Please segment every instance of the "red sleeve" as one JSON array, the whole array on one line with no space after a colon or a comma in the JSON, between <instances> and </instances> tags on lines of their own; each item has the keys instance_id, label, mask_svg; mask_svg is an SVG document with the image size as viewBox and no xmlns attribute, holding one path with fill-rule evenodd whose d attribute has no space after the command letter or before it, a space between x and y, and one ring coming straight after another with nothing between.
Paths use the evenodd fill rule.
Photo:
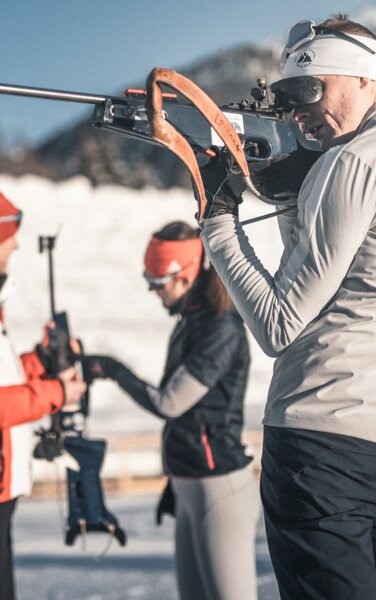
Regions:
<instances>
[{"instance_id":1,"label":"red sleeve","mask_svg":"<svg viewBox=\"0 0 376 600\"><path fill-rule=\"evenodd\" d=\"M36 351L33 351L28 353L21 355L21 359L25 375L27 380L41 377L47 375L43 365L40 360Z\"/></svg>"},{"instance_id":2,"label":"red sleeve","mask_svg":"<svg viewBox=\"0 0 376 600\"><path fill-rule=\"evenodd\" d=\"M0 387L0 428L7 428L16 425L37 420L43 416L58 411L61 407L64 400L64 394L62 384L57 380L43 380L38 377L26 383L18 385L4 386Z\"/></svg>"}]
</instances>

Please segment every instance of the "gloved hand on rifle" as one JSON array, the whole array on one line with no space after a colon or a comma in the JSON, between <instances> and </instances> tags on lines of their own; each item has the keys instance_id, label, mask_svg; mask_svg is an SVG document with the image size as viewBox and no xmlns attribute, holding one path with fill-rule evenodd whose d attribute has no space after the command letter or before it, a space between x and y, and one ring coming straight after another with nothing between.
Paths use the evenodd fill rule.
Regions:
<instances>
[{"instance_id":1,"label":"gloved hand on rifle","mask_svg":"<svg viewBox=\"0 0 376 600\"><path fill-rule=\"evenodd\" d=\"M238 206L243 201L242 194L246 187L243 177L239 170L228 153L217 149L217 156L211 158L207 164L200 168L200 171L204 186L207 204L203 218L211 218L219 215L228 214L232 214L238 216Z\"/></svg>"},{"instance_id":2,"label":"gloved hand on rifle","mask_svg":"<svg viewBox=\"0 0 376 600\"><path fill-rule=\"evenodd\" d=\"M96 379L102 379L109 378L115 380L118 378L118 374L128 370L126 366L110 356L92 355L83 355L81 359L86 381L87 380L92 381Z\"/></svg>"},{"instance_id":3,"label":"gloved hand on rifle","mask_svg":"<svg viewBox=\"0 0 376 600\"><path fill-rule=\"evenodd\" d=\"M308 172L312 166L321 155L321 151L315 151L309 150L298 144L297 150L287 155L280 156L276 159L250 163L249 166L252 180L256 188L263 196L277 200L280 199L281 204L287 200L290 202L298 196L301 186Z\"/></svg>"},{"instance_id":4,"label":"gloved hand on rifle","mask_svg":"<svg viewBox=\"0 0 376 600\"><path fill-rule=\"evenodd\" d=\"M158 394L158 390L139 377L125 365L121 362L109 356L83 356L81 358L85 377L85 381L91 381L97 378L101 379L105 378L109 378L116 382L120 387L140 405L161 417L161 415L151 399L150 393L154 388L154 393Z\"/></svg>"},{"instance_id":5,"label":"gloved hand on rifle","mask_svg":"<svg viewBox=\"0 0 376 600\"><path fill-rule=\"evenodd\" d=\"M272 160L257 161L249 163L251 178L257 190L265 197L283 202L287 200L290 202L298 196L302 184L309 170L322 153L318 151L309 150L298 144L297 150L291 153ZM217 156L213 158L200 170L206 194L207 202L204 218L213 217L222 214L233 214L238 216L238 207L242 200L242 194L246 188L243 177L231 160L226 151L218 151Z\"/></svg>"}]
</instances>

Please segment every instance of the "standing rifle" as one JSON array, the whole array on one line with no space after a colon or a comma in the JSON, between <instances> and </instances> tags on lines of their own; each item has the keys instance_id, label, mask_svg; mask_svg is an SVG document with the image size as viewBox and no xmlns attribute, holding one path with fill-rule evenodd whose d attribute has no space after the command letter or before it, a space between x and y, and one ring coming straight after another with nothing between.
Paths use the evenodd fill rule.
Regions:
<instances>
[{"instance_id":1,"label":"standing rifle","mask_svg":"<svg viewBox=\"0 0 376 600\"><path fill-rule=\"evenodd\" d=\"M60 372L70 367L75 368L87 385L87 389L80 399L79 405L76 410L64 409L55 414L51 415L51 426L49 430L42 429L37 433L41 438L35 449L34 454L35 458L44 458L51 461L62 454L64 446L64 439L66 435L79 435L83 430L85 421L89 411L89 388L91 381L87 374L79 355L73 352L70 345L70 336L67 312L56 312L53 253L57 236L39 236L39 253L47 251L48 261L49 292L51 325L47 329L48 340L46 348L40 347L40 355L45 355L46 369L50 376L57 377ZM78 341L79 346L82 354L82 344Z\"/></svg>"},{"instance_id":2,"label":"standing rifle","mask_svg":"<svg viewBox=\"0 0 376 600\"><path fill-rule=\"evenodd\" d=\"M126 534L119 526L116 518L105 507L99 474L103 461L107 443L103 440L88 440L83 434L87 417L89 413L89 389L91 378L86 371L82 358L83 349L80 341L80 355L73 352L70 345L70 336L67 312L56 312L53 258L53 250L55 246L56 237L42 235L39 239L39 252L43 253L47 249L48 257L49 289L52 324L48 328L48 341L47 348L40 348L40 355L45 355L46 370L50 376L57 377L59 373L69 367L73 367L79 371L87 385L87 389L81 398L77 410L62 410L51 416L51 425L49 429L40 429L37 433L40 439L34 450L34 458L52 461L65 451L72 455L81 468L78 472L67 468L68 502L69 506L68 523L65 533L65 543L72 546L77 536L92 531L109 533L111 537L116 537L123 547L126 542Z\"/></svg>"}]
</instances>

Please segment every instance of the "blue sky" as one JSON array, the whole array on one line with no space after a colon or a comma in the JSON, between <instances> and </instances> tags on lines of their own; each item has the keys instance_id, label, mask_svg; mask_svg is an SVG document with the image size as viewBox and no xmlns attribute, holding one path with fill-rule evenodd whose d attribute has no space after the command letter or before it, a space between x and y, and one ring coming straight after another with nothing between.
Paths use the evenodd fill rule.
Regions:
<instances>
[{"instance_id":1,"label":"blue sky","mask_svg":"<svg viewBox=\"0 0 376 600\"><path fill-rule=\"evenodd\" d=\"M246 0L238 3L230 0L0 0L0 30L1 82L103 94L116 94L131 83L143 81L153 66L178 68L218 51L241 44L256 43L285 32L296 21L309 18L319 21L336 11L345 11L354 14L359 7L368 4L345 0L270 0ZM0 133L8 142L26 138L31 143L42 140L56 131L72 124L83 116L91 114L91 108L65 103L1 96Z\"/></svg>"}]
</instances>

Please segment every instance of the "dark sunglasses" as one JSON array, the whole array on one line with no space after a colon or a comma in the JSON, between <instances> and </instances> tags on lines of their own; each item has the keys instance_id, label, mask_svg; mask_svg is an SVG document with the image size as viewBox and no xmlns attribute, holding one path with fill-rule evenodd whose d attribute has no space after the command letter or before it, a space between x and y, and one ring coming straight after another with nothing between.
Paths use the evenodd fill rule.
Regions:
<instances>
[{"instance_id":1,"label":"dark sunglasses","mask_svg":"<svg viewBox=\"0 0 376 600\"><path fill-rule=\"evenodd\" d=\"M297 106L307 104L312 104L318 101L322 98L324 91L324 85L317 77L311 76L298 76L280 80L271 84L271 90L275 96L274 100L276 108L288 112L292 110Z\"/></svg>"},{"instance_id":2,"label":"dark sunglasses","mask_svg":"<svg viewBox=\"0 0 376 600\"><path fill-rule=\"evenodd\" d=\"M160 277L156 277L151 275L145 271L143 275L147 282L149 287L149 291L154 291L163 289L166 284L177 276L180 271L174 273L165 275Z\"/></svg>"}]
</instances>

